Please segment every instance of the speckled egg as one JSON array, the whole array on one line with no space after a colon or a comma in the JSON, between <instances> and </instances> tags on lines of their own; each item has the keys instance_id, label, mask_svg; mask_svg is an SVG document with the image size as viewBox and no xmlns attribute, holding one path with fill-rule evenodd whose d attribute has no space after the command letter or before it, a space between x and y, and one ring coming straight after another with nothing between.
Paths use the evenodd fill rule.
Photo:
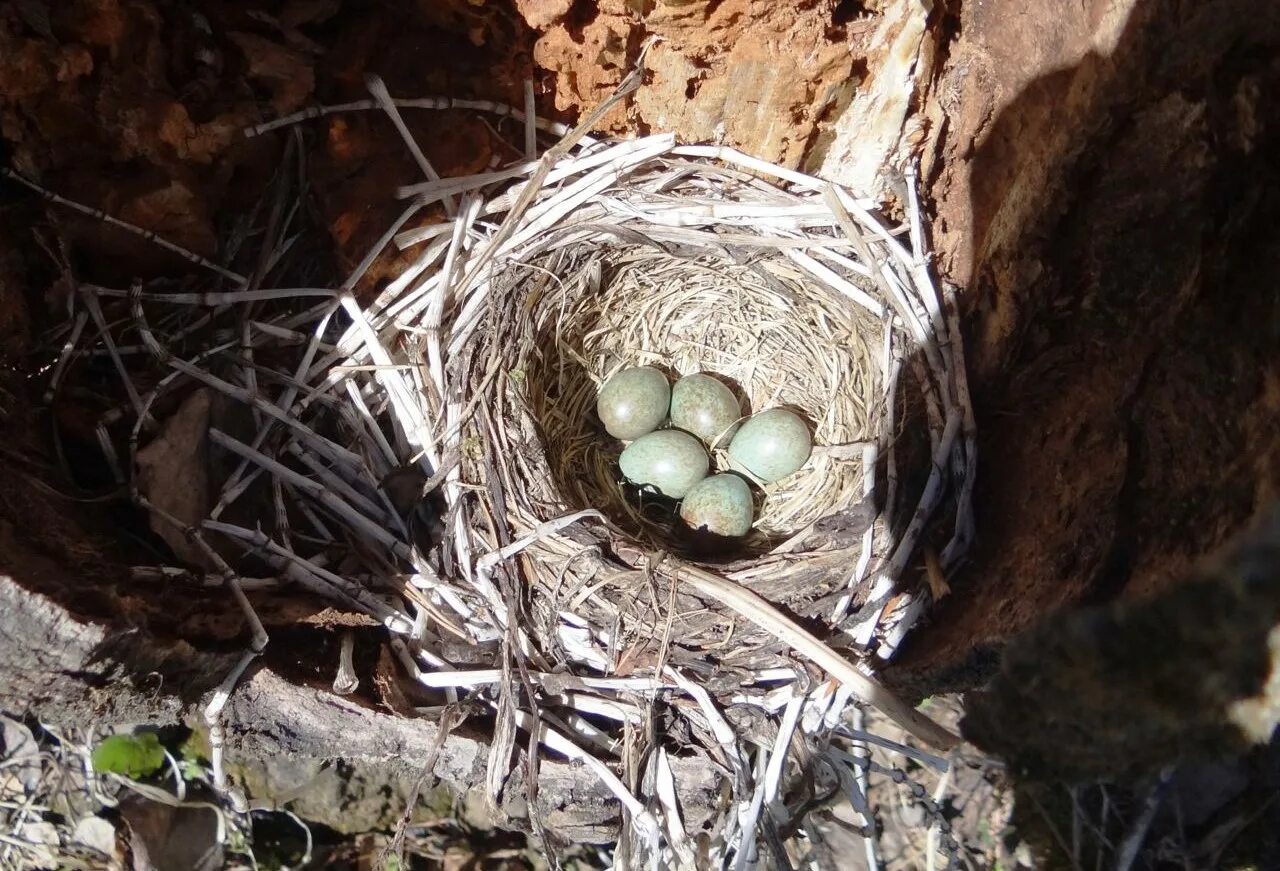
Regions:
<instances>
[{"instance_id":1,"label":"speckled egg","mask_svg":"<svg viewBox=\"0 0 1280 871\"><path fill-rule=\"evenodd\" d=\"M740 404L729 388L720 381L706 374L695 373L683 377L677 381L672 390L670 412L672 426L690 432L709 444L713 444L717 437L727 433L741 416Z\"/></svg>"},{"instance_id":2,"label":"speckled egg","mask_svg":"<svg viewBox=\"0 0 1280 871\"><path fill-rule=\"evenodd\" d=\"M740 476L730 473L722 473L705 478L694 485L685 496L680 508L680 516L691 529L725 537L740 537L749 533L753 520L753 500L749 486Z\"/></svg>"},{"instance_id":3,"label":"speckled egg","mask_svg":"<svg viewBox=\"0 0 1280 871\"><path fill-rule=\"evenodd\" d=\"M798 471L811 455L812 443L808 427L797 415L785 409L773 408L754 415L743 424L731 442L728 452L731 460L766 483L776 481Z\"/></svg>"},{"instance_id":4,"label":"speckled egg","mask_svg":"<svg viewBox=\"0 0 1280 871\"><path fill-rule=\"evenodd\" d=\"M709 469L709 459L706 449L696 438L680 430L667 429L650 433L637 439L622 452L619 462L622 473L630 482L639 486L649 485L663 495L675 499L683 498L693 486L706 477Z\"/></svg>"},{"instance_id":5,"label":"speckled egg","mask_svg":"<svg viewBox=\"0 0 1280 871\"><path fill-rule=\"evenodd\" d=\"M667 417L670 406L671 392L666 376L657 369L645 366L624 369L615 374L599 392L597 400L597 413L607 432L616 438L626 441L634 440L657 429Z\"/></svg>"}]
</instances>

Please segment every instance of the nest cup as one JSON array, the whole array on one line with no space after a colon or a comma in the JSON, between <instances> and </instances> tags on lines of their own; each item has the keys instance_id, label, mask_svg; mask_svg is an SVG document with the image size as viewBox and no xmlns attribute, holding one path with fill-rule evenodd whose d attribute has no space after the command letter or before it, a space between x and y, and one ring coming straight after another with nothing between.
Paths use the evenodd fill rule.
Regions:
<instances>
[{"instance_id":1,"label":"nest cup","mask_svg":"<svg viewBox=\"0 0 1280 871\"><path fill-rule=\"evenodd\" d=\"M883 415L883 374L875 356L879 325L865 310L819 286L783 257L765 254L735 262L716 246L689 246L678 254L652 245L582 243L544 255L515 287L531 317L526 340L512 345L506 364L524 377L517 380L538 437L539 448L522 474L524 493L550 515L595 508L611 521L615 531L643 548L667 550L684 557L700 555L665 504L621 485L617 462L624 444L607 435L594 413L597 391L612 374L626 366L651 365L674 379L700 371L722 380L738 398L743 416L779 405L796 412L809 426L816 450L800 472L756 488L756 524L741 545L716 554L717 559L759 557L825 516L850 508L863 498L861 456L838 448L877 438ZM712 451L714 469L728 470L727 438L721 438Z\"/></svg>"},{"instance_id":2,"label":"nest cup","mask_svg":"<svg viewBox=\"0 0 1280 871\"><path fill-rule=\"evenodd\" d=\"M615 170L607 180L586 171L579 178L596 182L585 197L543 186L531 207L488 243L495 264L489 282L465 281L455 293L454 347L470 346L461 406L477 409L465 439L494 447L464 470L486 508L470 515L475 553L493 550L489 517L501 516L521 546L519 564L554 645L554 625L569 613L606 628L620 616L629 633L651 633L665 606L636 604L632 589L637 570L663 562L665 577L678 576L680 562L696 563L773 600L817 617L821 599L842 590L857 600L870 599L875 564L898 573L915 542L904 543L876 511L893 497L875 486L877 454L896 439L893 402L920 401L897 388L903 358L914 355L930 321L909 253L863 202L819 181L722 148L677 145L664 135L622 143L590 143L566 160ZM708 550L677 521L669 505L654 504L623 485L617 461L623 445L605 433L594 412L598 389L618 368L654 365L672 378L701 371L723 380L739 398L744 416L778 406L795 411L809 424L814 454L797 474L756 488L756 522L750 535L735 550ZM682 639L694 657L736 621L713 602L702 618L684 620ZM948 396L932 382L946 380L949 359L935 353L920 392ZM493 195L485 210L499 213L518 200L519 186ZM600 651L583 647L568 658L601 668ZM730 469L723 438L713 452L713 468ZM589 591L599 609L582 604L577 591ZM485 316L467 321L483 300ZM697 600L678 607L699 610Z\"/></svg>"}]
</instances>

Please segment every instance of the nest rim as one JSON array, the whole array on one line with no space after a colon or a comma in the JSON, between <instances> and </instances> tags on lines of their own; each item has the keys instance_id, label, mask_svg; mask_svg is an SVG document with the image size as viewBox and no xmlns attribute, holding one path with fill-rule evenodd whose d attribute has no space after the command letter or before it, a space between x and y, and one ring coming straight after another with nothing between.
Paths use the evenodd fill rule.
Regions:
<instances>
[{"instance_id":1,"label":"nest rim","mask_svg":"<svg viewBox=\"0 0 1280 871\"><path fill-rule=\"evenodd\" d=\"M552 222L521 214L493 272L494 301L472 333L468 406L479 406L471 437L492 438L511 463L489 456L467 473L501 483L500 509L513 535L526 541L519 564L527 582L545 598L533 610L563 614L561 596L581 605L580 592L615 585L626 602L637 570L661 561L670 580L685 567L706 570L782 602L832 600L840 590L870 601L872 576L888 566L896 551L910 552L884 511L883 481L876 481L881 448L896 439L895 396L903 356L916 350L900 299L918 278L898 264L895 289L855 260L876 263L869 246L901 244L866 205L813 179L720 148L663 145L654 156L642 152L662 136L639 140L581 147L577 156L616 147L642 153L612 181L604 207L590 201ZM814 454L800 473L764 488L763 510L747 543L737 554L701 550L676 537L665 513L658 523L644 517L622 495L616 461L619 444L583 420L594 416L595 392L612 371L624 365L657 364L672 376L701 370L741 388L736 369L673 357L654 337L653 307L672 293L651 289L626 324L632 336L648 336L610 354L588 341L577 347L564 339L564 324L583 302L637 290L637 283L618 282L609 268L621 260L635 272L662 260L685 272L707 268L706 260L766 273L754 292L825 310L818 321L845 320L858 353L837 361L829 352L836 342L815 342L800 381L827 367L827 402L775 390L734 391L754 411L776 406L797 406L816 437ZM568 415L578 415L577 438L561 443L564 426L549 431L538 390L545 385L528 364L538 351L582 369ZM705 651L735 620L730 607L701 600L714 615L681 640ZM593 495L543 486L547 479L563 485L567 468L589 478ZM814 324L793 315L779 331L802 344L813 338ZM744 216L729 228L687 230L684 225L705 226L721 206ZM480 548L491 548L486 525L499 510L491 496L482 520L471 527ZM614 602L587 619L606 634L619 613ZM831 437L828 414L848 406L855 409L838 437ZM668 221L665 212L686 205L695 216ZM769 508L789 505L781 523L770 523ZM706 302L697 315L721 312L723 299ZM522 317L537 323L541 330L512 330ZM624 214L606 224L591 220L610 210ZM722 449L713 453L713 468L727 470ZM581 256L582 250L613 251L613 257ZM584 442L608 445L592 452L581 449ZM772 648L767 632L753 643ZM813 536L829 520L832 532ZM916 302L916 324L926 315ZM601 303L590 314L611 310Z\"/></svg>"}]
</instances>

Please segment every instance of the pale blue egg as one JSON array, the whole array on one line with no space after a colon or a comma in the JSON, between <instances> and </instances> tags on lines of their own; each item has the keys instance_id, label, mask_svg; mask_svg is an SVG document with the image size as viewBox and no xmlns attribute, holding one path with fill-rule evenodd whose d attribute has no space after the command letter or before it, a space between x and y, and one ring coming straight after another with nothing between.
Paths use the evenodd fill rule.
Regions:
<instances>
[{"instance_id":1,"label":"pale blue egg","mask_svg":"<svg viewBox=\"0 0 1280 871\"><path fill-rule=\"evenodd\" d=\"M680 516L692 530L708 532L721 537L741 537L749 532L753 521L754 505L750 488L740 476L730 473L722 473L705 478L694 485L685 496L680 507Z\"/></svg>"},{"instance_id":2,"label":"pale blue egg","mask_svg":"<svg viewBox=\"0 0 1280 871\"><path fill-rule=\"evenodd\" d=\"M738 400L725 384L713 377L699 372L680 378L672 388L670 410L672 426L690 432L710 445L719 437L726 434L742 415Z\"/></svg>"},{"instance_id":3,"label":"pale blue egg","mask_svg":"<svg viewBox=\"0 0 1280 871\"><path fill-rule=\"evenodd\" d=\"M777 481L799 470L809 458L812 448L812 440L806 423L792 412L781 408L772 408L754 415L743 424L731 442L728 452L731 460L766 483Z\"/></svg>"},{"instance_id":4,"label":"pale blue egg","mask_svg":"<svg viewBox=\"0 0 1280 871\"><path fill-rule=\"evenodd\" d=\"M650 486L663 495L675 499L683 498L695 484L707 476L709 468L709 459L706 449L696 438L680 430L667 429L650 433L637 439L622 452L619 462L622 473L630 482L639 486Z\"/></svg>"},{"instance_id":5,"label":"pale blue egg","mask_svg":"<svg viewBox=\"0 0 1280 871\"><path fill-rule=\"evenodd\" d=\"M657 369L645 366L624 369L615 374L599 392L597 400L597 413L607 432L620 440L629 441L656 430L665 420L669 411L671 395L669 383L665 375Z\"/></svg>"}]
</instances>

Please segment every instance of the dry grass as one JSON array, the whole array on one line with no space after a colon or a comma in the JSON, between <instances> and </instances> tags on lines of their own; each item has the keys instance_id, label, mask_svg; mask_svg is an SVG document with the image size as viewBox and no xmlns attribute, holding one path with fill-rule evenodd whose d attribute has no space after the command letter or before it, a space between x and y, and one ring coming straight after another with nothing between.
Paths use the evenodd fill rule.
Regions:
<instances>
[{"instance_id":1,"label":"dry grass","mask_svg":"<svg viewBox=\"0 0 1280 871\"><path fill-rule=\"evenodd\" d=\"M719 376L738 395L744 415L780 405L799 412L814 432L816 453L801 471L777 483L764 486L754 534L744 550L759 553L826 515L850 508L862 498L861 452L841 453L841 446L877 439L883 411L883 375L873 355L878 332L867 314L819 291L789 262L763 258L740 264L709 253L680 258L646 246L590 246L546 256L539 266L555 277L586 271L601 274L600 288L573 294L563 280L528 298L529 331L511 355L511 369L522 369L527 377L524 394L545 451L548 476L527 482L529 499L574 508L596 507L628 534L655 548L679 548L680 541L661 513L643 511L620 487L616 461L623 445L603 434L594 414L595 392L616 370L631 365L654 365L674 378L697 371ZM726 468L723 439L716 454L716 468Z\"/></svg>"}]
</instances>

